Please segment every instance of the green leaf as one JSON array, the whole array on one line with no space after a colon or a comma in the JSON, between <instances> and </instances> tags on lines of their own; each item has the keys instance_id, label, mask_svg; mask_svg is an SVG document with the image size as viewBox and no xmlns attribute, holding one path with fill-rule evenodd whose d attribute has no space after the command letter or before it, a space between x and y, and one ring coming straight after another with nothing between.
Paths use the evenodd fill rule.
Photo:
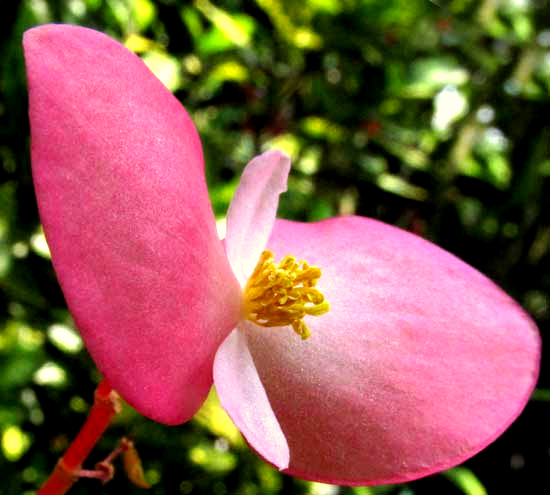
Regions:
<instances>
[{"instance_id":1,"label":"green leaf","mask_svg":"<svg viewBox=\"0 0 550 495\"><path fill-rule=\"evenodd\" d=\"M483 485L471 470L465 467L459 466L443 472L442 475L444 476L456 485L466 495L487 495L487 491Z\"/></svg>"}]
</instances>

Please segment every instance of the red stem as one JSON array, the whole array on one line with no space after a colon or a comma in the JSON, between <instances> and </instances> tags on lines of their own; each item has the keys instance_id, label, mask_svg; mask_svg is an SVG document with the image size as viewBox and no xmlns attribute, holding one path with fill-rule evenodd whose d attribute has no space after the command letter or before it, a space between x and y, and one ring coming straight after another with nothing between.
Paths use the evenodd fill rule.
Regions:
<instances>
[{"instance_id":1,"label":"red stem","mask_svg":"<svg viewBox=\"0 0 550 495\"><path fill-rule=\"evenodd\" d=\"M111 420L120 410L118 395L111 387L107 381L103 380L96 389L94 396L94 403L86 420L80 431L63 456L58 462L52 473L39 490L36 495L64 495L78 479L82 464L108 427Z\"/></svg>"}]
</instances>

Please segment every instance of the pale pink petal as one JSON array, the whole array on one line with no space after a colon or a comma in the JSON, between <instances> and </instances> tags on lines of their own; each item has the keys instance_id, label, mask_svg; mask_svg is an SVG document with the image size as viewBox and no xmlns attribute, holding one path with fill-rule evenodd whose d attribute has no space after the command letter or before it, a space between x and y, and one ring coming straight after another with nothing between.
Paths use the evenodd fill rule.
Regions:
<instances>
[{"instance_id":1,"label":"pale pink petal","mask_svg":"<svg viewBox=\"0 0 550 495\"><path fill-rule=\"evenodd\" d=\"M162 422L175 423L188 419L198 409L212 382L212 364L216 348L235 325L240 313L240 288L229 267L216 231L204 179L201 145L195 129L185 110L134 54L100 32L73 26L47 25L25 32L24 44L29 86L33 174L41 217L52 254L53 263L69 307L88 349L100 370L125 399L145 415Z\"/></svg>"},{"instance_id":2,"label":"pale pink petal","mask_svg":"<svg viewBox=\"0 0 550 495\"><path fill-rule=\"evenodd\" d=\"M250 325L247 334L250 349L273 409L290 446L290 466L286 472L304 478L340 484L370 484L399 482L420 477L462 462L492 442L520 414L534 387L539 368L540 340L535 324L512 299L477 271L436 246L396 228L366 218L348 217L308 225L278 220L268 244L278 258L290 253L320 266L324 272L318 284L332 305L329 314L307 320L313 335L304 342L288 328L264 329Z\"/></svg>"},{"instance_id":3,"label":"pale pink petal","mask_svg":"<svg viewBox=\"0 0 550 495\"><path fill-rule=\"evenodd\" d=\"M287 179L290 169L290 159L280 151L268 151L256 157L247 165L242 174L239 185L229 207L227 215L227 227L225 243L227 255L234 272L242 286L253 271L262 251L265 247L274 223L280 194L287 189Z\"/></svg>"},{"instance_id":4,"label":"pale pink petal","mask_svg":"<svg viewBox=\"0 0 550 495\"><path fill-rule=\"evenodd\" d=\"M219 398L222 405L246 439L264 459L281 469L287 468L289 460L289 449L284 435L270 405L248 347L245 334L236 328L226 339L217 351L214 364L214 380Z\"/></svg>"}]
</instances>

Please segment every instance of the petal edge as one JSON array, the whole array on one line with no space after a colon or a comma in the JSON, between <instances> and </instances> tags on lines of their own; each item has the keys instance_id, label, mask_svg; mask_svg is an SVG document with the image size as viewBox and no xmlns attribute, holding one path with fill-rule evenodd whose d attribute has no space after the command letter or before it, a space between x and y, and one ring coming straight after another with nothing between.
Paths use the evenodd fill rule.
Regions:
<instances>
[{"instance_id":1,"label":"petal edge","mask_svg":"<svg viewBox=\"0 0 550 495\"><path fill-rule=\"evenodd\" d=\"M292 457L287 474L322 482L351 485L395 483L422 477L457 464L474 455L500 435L522 411L535 385L540 361L540 337L532 320L513 300L487 278L446 251L414 235L374 220L357 217L344 217L311 224L277 220L268 245L279 257L289 252L321 267L323 274L317 286L332 304L330 313L307 321L313 335L305 342L293 338L291 329L274 329L270 332L247 331L249 346L270 401L288 441Z\"/></svg>"},{"instance_id":2,"label":"petal edge","mask_svg":"<svg viewBox=\"0 0 550 495\"><path fill-rule=\"evenodd\" d=\"M257 372L254 362L247 345L246 336L236 328L226 339L219 348L214 363L214 381L220 402L223 407L249 443L264 459L273 464L280 470L287 469L289 462L289 449L284 435L270 405L269 400Z\"/></svg>"},{"instance_id":3,"label":"petal edge","mask_svg":"<svg viewBox=\"0 0 550 495\"><path fill-rule=\"evenodd\" d=\"M234 272L242 286L251 274L261 254L265 247L274 223L280 194L287 190L287 179L290 169L290 158L279 151L275 150L266 152L252 159L244 169L238 186L227 213L227 227L225 243L227 255Z\"/></svg>"},{"instance_id":4,"label":"petal edge","mask_svg":"<svg viewBox=\"0 0 550 495\"><path fill-rule=\"evenodd\" d=\"M33 28L23 35L29 90L33 175L39 208L56 273L73 317L98 368L120 394L143 414L161 422L178 423L189 419L204 400L212 382L212 364L216 347L239 320L241 291L232 273L215 230L215 224L205 184L201 144L197 132L185 110L136 55L102 33L82 27L52 24Z\"/></svg>"}]
</instances>

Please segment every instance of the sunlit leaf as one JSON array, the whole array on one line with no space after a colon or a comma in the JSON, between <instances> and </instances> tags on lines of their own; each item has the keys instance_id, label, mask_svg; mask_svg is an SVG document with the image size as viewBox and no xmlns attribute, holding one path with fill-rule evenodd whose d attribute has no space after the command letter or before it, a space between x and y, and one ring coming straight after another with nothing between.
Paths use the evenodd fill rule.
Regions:
<instances>
[{"instance_id":1,"label":"sunlit leaf","mask_svg":"<svg viewBox=\"0 0 550 495\"><path fill-rule=\"evenodd\" d=\"M406 198L413 199L419 201L425 201L428 197L428 192L422 188L409 183L402 178L393 174L383 173L377 178L377 183L380 188Z\"/></svg>"},{"instance_id":2,"label":"sunlit leaf","mask_svg":"<svg viewBox=\"0 0 550 495\"><path fill-rule=\"evenodd\" d=\"M487 492L484 486L470 469L463 467L456 467L443 472L442 474L455 484L465 495L486 495Z\"/></svg>"},{"instance_id":3,"label":"sunlit leaf","mask_svg":"<svg viewBox=\"0 0 550 495\"><path fill-rule=\"evenodd\" d=\"M251 36L254 29L254 22L250 17L239 15L232 15L222 9L217 7L208 0L195 0L194 4L199 11L207 18L228 41L238 46L247 46L250 42Z\"/></svg>"},{"instance_id":4,"label":"sunlit leaf","mask_svg":"<svg viewBox=\"0 0 550 495\"><path fill-rule=\"evenodd\" d=\"M189 453L189 457L192 462L202 467L205 471L218 473L231 471L237 466L237 457L231 452L206 443L202 443L192 448Z\"/></svg>"},{"instance_id":5,"label":"sunlit leaf","mask_svg":"<svg viewBox=\"0 0 550 495\"><path fill-rule=\"evenodd\" d=\"M231 445L238 446L243 445L243 440L241 435L225 411L222 409L214 389L212 388L205 402L193 419L212 433L227 439ZM200 457L198 463L204 462L203 460L208 453L204 454L195 454ZM202 453L204 449L199 449Z\"/></svg>"},{"instance_id":6,"label":"sunlit leaf","mask_svg":"<svg viewBox=\"0 0 550 495\"><path fill-rule=\"evenodd\" d=\"M141 56L143 60L149 68L161 81L166 87L172 91L175 91L180 88L182 81L180 69L180 66L176 58L166 53L157 51L148 51Z\"/></svg>"},{"instance_id":7,"label":"sunlit leaf","mask_svg":"<svg viewBox=\"0 0 550 495\"><path fill-rule=\"evenodd\" d=\"M1 441L2 451L6 459L13 462L18 460L25 452L30 447L31 439L29 435L16 426L10 426L3 430Z\"/></svg>"},{"instance_id":8,"label":"sunlit leaf","mask_svg":"<svg viewBox=\"0 0 550 495\"><path fill-rule=\"evenodd\" d=\"M154 21L156 14L156 9L154 3L150 0L132 0L132 9L133 17L140 31L145 29Z\"/></svg>"},{"instance_id":9,"label":"sunlit leaf","mask_svg":"<svg viewBox=\"0 0 550 495\"><path fill-rule=\"evenodd\" d=\"M429 58L421 59L412 62L411 66L409 79L402 91L403 96L408 97L431 97L440 89L446 85L450 85L459 86L467 82L469 76L468 71L451 58L445 57L433 57Z\"/></svg>"}]
</instances>

